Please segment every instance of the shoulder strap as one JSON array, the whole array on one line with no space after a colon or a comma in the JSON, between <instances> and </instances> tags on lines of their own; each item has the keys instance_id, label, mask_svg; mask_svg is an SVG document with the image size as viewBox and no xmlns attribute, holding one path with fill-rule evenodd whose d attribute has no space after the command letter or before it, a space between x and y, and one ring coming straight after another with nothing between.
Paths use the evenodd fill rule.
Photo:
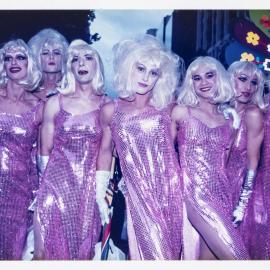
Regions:
<instances>
[{"instance_id":1,"label":"shoulder strap","mask_svg":"<svg viewBox=\"0 0 270 270\"><path fill-rule=\"evenodd\" d=\"M63 107L63 105L62 94L59 93L58 95L59 105L61 111Z\"/></svg>"},{"instance_id":2,"label":"shoulder strap","mask_svg":"<svg viewBox=\"0 0 270 270\"><path fill-rule=\"evenodd\" d=\"M114 99L113 103L114 101L114 113L118 112L119 108L119 99L117 98L115 99Z\"/></svg>"}]
</instances>

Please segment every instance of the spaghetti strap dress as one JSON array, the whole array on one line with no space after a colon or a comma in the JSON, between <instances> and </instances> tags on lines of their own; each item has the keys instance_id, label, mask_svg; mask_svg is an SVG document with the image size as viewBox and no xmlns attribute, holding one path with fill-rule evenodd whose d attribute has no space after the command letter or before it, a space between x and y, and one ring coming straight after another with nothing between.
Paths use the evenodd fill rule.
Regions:
<instances>
[{"instance_id":1,"label":"spaghetti strap dress","mask_svg":"<svg viewBox=\"0 0 270 270\"><path fill-rule=\"evenodd\" d=\"M99 116L100 108L80 115L73 115L63 109L62 99L62 95L58 94L59 98L60 110L55 119L54 147L50 155L46 169L43 175L37 197L37 215L44 254L44 258L48 260L83 260L92 259L94 255L94 247L98 240L101 227L99 213L95 198L96 190L95 178L96 166L96 162L101 140L102 132L99 121Z\"/></svg>"}]
</instances>

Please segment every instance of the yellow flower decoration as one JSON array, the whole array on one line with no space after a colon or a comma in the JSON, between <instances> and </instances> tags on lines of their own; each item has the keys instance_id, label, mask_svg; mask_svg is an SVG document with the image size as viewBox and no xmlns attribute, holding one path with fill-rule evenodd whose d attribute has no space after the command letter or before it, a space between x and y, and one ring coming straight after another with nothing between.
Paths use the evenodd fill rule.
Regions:
<instances>
[{"instance_id":1,"label":"yellow flower decoration","mask_svg":"<svg viewBox=\"0 0 270 270\"><path fill-rule=\"evenodd\" d=\"M246 52L245 52L241 54L241 58L240 61L247 61L251 62L254 61L255 58L254 58L253 54L250 53L250 54Z\"/></svg>"},{"instance_id":2,"label":"yellow flower decoration","mask_svg":"<svg viewBox=\"0 0 270 270\"><path fill-rule=\"evenodd\" d=\"M259 42L258 42L260 38L258 34L252 32L248 32L247 35L246 39L248 44L249 43L250 43L255 46L259 44Z\"/></svg>"}]
</instances>

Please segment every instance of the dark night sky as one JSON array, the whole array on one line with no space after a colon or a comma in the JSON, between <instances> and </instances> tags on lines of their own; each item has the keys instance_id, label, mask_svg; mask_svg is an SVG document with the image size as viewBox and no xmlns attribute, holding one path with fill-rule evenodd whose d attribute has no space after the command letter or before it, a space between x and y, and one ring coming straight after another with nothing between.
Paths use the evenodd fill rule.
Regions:
<instances>
[{"instance_id":1,"label":"dark night sky","mask_svg":"<svg viewBox=\"0 0 270 270\"><path fill-rule=\"evenodd\" d=\"M35 34L39 31L44 28L50 27L56 29L61 33L67 38L69 42L76 38L80 38L89 41L88 19L89 10L1 10L0 13L1 22L0 27L0 46L11 39L22 38L26 42Z\"/></svg>"}]
</instances>

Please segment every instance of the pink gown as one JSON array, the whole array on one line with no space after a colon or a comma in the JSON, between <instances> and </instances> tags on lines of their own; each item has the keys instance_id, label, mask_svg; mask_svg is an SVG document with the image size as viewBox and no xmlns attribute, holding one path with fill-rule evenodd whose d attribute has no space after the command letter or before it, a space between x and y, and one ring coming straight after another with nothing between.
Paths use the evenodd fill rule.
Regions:
<instances>
[{"instance_id":1,"label":"pink gown","mask_svg":"<svg viewBox=\"0 0 270 270\"><path fill-rule=\"evenodd\" d=\"M246 173L247 161L247 137L246 116L246 112L245 110L241 116L241 122L238 130L234 139L234 142L230 154L227 167L227 173L229 180L231 184L232 192L232 200L234 208L237 206L241 193L242 187ZM252 198L250 198L245 214L244 218L237 230L239 230L242 235L245 245L249 250L250 244L251 220L251 215L250 217L251 212L252 202Z\"/></svg>"},{"instance_id":2,"label":"pink gown","mask_svg":"<svg viewBox=\"0 0 270 270\"><path fill-rule=\"evenodd\" d=\"M251 257L252 259L261 260L270 260L270 112L269 107L265 114L264 119L264 139L261 150L261 156L260 163L258 168L258 172L255 183L250 206L248 210L249 223L251 228L249 232L249 245Z\"/></svg>"},{"instance_id":3,"label":"pink gown","mask_svg":"<svg viewBox=\"0 0 270 270\"><path fill-rule=\"evenodd\" d=\"M188 108L189 114L189 119L178 123L178 136L179 158L184 180L184 199L192 205L195 210L211 228L218 232L218 236L223 243L227 246L236 259L248 259L249 257L241 236L239 232L233 227L232 220L232 214L233 210L231 185L226 175L226 167L227 153L226 149L229 147L233 132L229 122L217 127L211 128L195 117L191 113L190 108ZM184 247L190 245L198 247L197 243L191 243L192 236L184 235L184 239L188 239L190 242L184 241ZM193 259L199 259L199 254L197 253Z\"/></svg>"},{"instance_id":4,"label":"pink gown","mask_svg":"<svg viewBox=\"0 0 270 270\"><path fill-rule=\"evenodd\" d=\"M134 260L176 260L180 258L182 245L182 186L180 178L179 166L170 131L170 117L167 110L159 111L152 107L137 115L132 115L121 111L120 106L121 103L116 102L114 114L111 125L112 136L118 153L125 186L125 196L127 208L127 224L130 258Z\"/></svg>"},{"instance_id":5,"label":"pink gown","mask_svg":"<svg viewBox=\"0 0 270 270\"><path fill-rule=\"evenodd\" d=\"M40 231L44 244L44 251L45 259L53 260L90 259L94 256L94 247L98 240L100 232L101 226L98 208L95 199L95 182L96 162L101 140L102 133L99 121L99 109L80 115L73 115L63 109L61 95L59 95L60 111L55 118L54 147L50 156L46 169L42 178L37 198L37 213L40 224Z\"/></svg>"},{"instance_id":6,"label":"pink gown","mask_svg":"<svg viewBox=\"0 0 270 270\"><path fill-rule=\"evenodd\" d=\"M12 114L0 112L0 200L0 260L20 260L25 242L27 229L31 222L31 217L28 208L32 198L32 192L33 186L32 179L30 175L31 165L31 153L33 144L37 141L39 120L37 116L37 112L42 104L41 102L36 106L23 114Z\"/></svg>"},{"instance_id":7,"label":"pink gown","mask_svg":"<svg viewBox=\"0 0 270 270\"><path fill-rule=\"evenodd\" d=\"M246 114L245 110L241 116L241 120L239 128L234 138L234 142L232 147L228 161L227 168L227 174L231 184L232 192L232 198L233 206L236 207L240 197L241 192L241 188L243 183L246 172L247 162L247 135L246 119ZM243 221L239 228L241 230L243 226Z\"/></svg>"}]
</instances>

